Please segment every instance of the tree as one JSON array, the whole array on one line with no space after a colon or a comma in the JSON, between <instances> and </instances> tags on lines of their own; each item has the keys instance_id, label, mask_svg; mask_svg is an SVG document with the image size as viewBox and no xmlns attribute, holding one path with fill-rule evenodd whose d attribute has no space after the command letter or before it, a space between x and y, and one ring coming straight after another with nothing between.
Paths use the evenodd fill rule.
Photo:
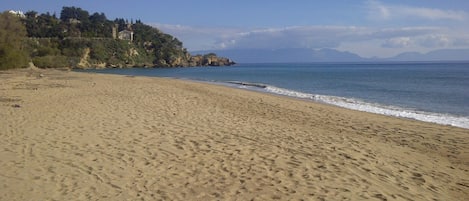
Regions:
<instances>
[{"instance_id":1,"label":"tree","mask_svg":"<svg viewBox=\"0 0 469 201\"><path fill-rule=\"evenodd\" d=\"M114 23L118 25L118 31L121 31L126 29L127 28L127 24L125 20L122 18L116 18L114 21Z\"/></svg>"},{"instance_id":2,"label":"tree","mask_svg":"<svg viewBox=\"0 0 469 201\"><path fill-rule=\"evenodd\" d=\"M63 7L60 15L60 20L62 20L64 22L70 21L72 19L78 20L83 23L83 22L88 21L89 17L89 15L88 11L82 10L81 8L71 7Z\"/></svg>"},{"instance_id":3,"label":"tree","mask_svg":"<svg viewBox=\"0 0 469 201\"><path fill-rule=\"evenodd\" d=\"M108 20L107 19L104 13L100 13L94 12L96 13L92 14L89 18L92 23L104 23Z\"/></svg>"},{"instance_id":4,"label":"tree","mask_svg":"<svg viewBox=\"0 0 469 201\"><path fill-rule=\"evenodd\" d=\"M26 27L28 37L41 38L45 37L49 38L58 37L63 37L62 27L61 26L60 21L54 16L56 15L50 15L50 13L42 14L38 15L37 12L33 11L29 11L24 15L27 16L23 20L24 23Z\"/></svg>"},{"instance_id":5,"label":"tree","mask_svg":"<svg viewBox=\"0 0 469 201\"><path fill-rule=\"evenodd\" d=\"M108 20L107 19L104 13L98 13L96 12L89 17L90 24L87 28L88 34L91 37L98 37L111 38L112 36L112 31L111 33L112 28L115 24Z\"/></svg>"},{"instance_id":6,"label":"tree","mask_svg":"<svg viewBox=\"0 0 469 201\"><path fill-rule=\"evenodd\" d=\"M96 12L90 15L88 11L73 7L63 7L58 20L55 14L48 13L40 14L34 11L28 11L23 21L28 35L24 48L35 65L39 67L58 67L69 66L74 67L88 50L90 63L99 64L106 63L111 66L148 65L154 64L158 66L178 66L189 65L190 55L184 47L183 43L173 36L166 34L154 27L142 23L140 19L130 19L118 18L114 20L108 20L105 14ZM22 57L21 50L22 44L8 39L9 46L3 41L1 50L2 60L2 65L8 62L4 58L17 58ZM130 29L134 32L134 41L113 39L113 31L117 25L119 31ZM24 31L14 31L12 35L10 29L4 27L10 24L3 20L0 25L0 31L3 37L24 37Z\"/></svg>"},{"instance_id":7,"label":"tree","mask_svg":"<svg viewBox=\"0 0 469 201\"><path fill-rule=\"evenodd\" d=\"M26 38L26 28L21 22L19 17L6 12L0 14L0 69L5 69L21 67L25 67L28 63L26 53L23 49L24 41Z\"/></svg>"}]
</instances>

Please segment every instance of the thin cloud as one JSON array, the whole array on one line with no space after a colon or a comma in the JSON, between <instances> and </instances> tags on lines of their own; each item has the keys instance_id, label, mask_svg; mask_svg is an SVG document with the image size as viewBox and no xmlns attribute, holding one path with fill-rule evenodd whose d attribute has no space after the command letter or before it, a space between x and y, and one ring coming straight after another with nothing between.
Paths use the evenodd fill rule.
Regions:
<instances>
[{"instance_id":1,"label":"thin cloud","mask_svg":"<svg viewBox=\"0 0 469 201\"><path fill-rule=\"evenodd\" d=\"M226 44L232 38L244 30L234 28L220 27L198 27L192 26L176 25L156 23L150 23L150 25L156 27L164 32L175 36L184 43L184 46L190 50L199 50L216 49L220 49L220 46L228 46L226 45L218 44L223 40Z\"/></svg>"},{"instance_id":2,"label":"thin cloud","mask_svg":"<svg viewBox=\"0 0 469 201\"><path fill-rule=\"evenodd\" d=\"M335 48L339 46L341 41L348 40L353 40L353 38L362 37L367 34L366 29L349 26L293 26L295 27L260 29L252 30L235 34L230 37L223 38L219 42L219 44L223 44L224 48L229 48L233 49L242 48L271 49L290 48Z\"/></svg>"},{"instance_id":3,"label":"thin cloud","mask_svg":"<svg viewBox=\"0 0 469 201\"><path fill-rule=\"evenodd\" d=\"M455 47L468 47L469 45L469 35L465 35L465 36L458 37L453 40L452 39L452 43L451 45Z\"/></svg>"},{"instance_id":4,"label":"thin cloud","mask_svg":"<svg viewBox=\"0 0 469 201\"><path fill-rule=\"evenodd\" d=\"M165 32L173 35L180 39L190 51L203 50L232 49L271 49L294 48L305 48L316 49L327 48L338 49L355 52L361 52L368 56L372 55L377 56L405 51L427 51L440 48L469 48L469 36L464 29L457 30L444 27L421 26L411 27L384 28L346 26L296 26L280 28L250 29L252 30L244 29L212 27L199 27L175 25L165 25L154 23L155 26ZM365 49L374 49L367 52Z\"/></svg>"},{"instance_id":5,"label":"thin cloud","mask_svg":"<svg viewBox=\"0 0 469 201\"><path fill-rule=\"evenodd\" d=\"M167 24L155 23L150 23L151 26L158 28L162 30L187 34L191 33L192 34L202 34L213 35L211 34L223 35L221 36L228 34L228 35L234 32L238 32L242 30L240 29L225 27L199 27L180 25Z\"/></svg>"},{"instance_id":6,"label":"thin cloud","mask_svg":"<svg viewBox=\"0 0 469 201\"><path fill-rule=\"evenodd\" d=\"M373 0L368 2L370 18L375 19L389 20L399 18L407 18L411 17L416 18L431 20L446 20L463 21L467 19L468 14L463 11L445 10L432 8L418 7L414 7L402 5L390 5L384 4L379 1Z\"/></svg>"},{"instance_id":7,"label":"thin cloud","mask_svg":"<svg viewBox=\"0 0 469 201\"><path fill-rule=\"evenodd\" d=\"M422 46L430 48L441 48L450 46L453 42L448 36L444 35L430 35L423 38L420 43Z\"/></svg>"},{"instance_id":8,"label":"thin cloud","mask_svg":"<svg viewBox=\"0 0 469 201\"><path fill-rule=\"evenodd\" d=\"M413 43L413 41L408 37L401 37L397 38L393 38L385 40L385 41L382 45L382 47L389 48L403 48L411 46Z\"/></svg>"},{"instance_id":9,"label":"thin cloud","mask_svg":"<svg viewBox=\"0 0 469 201\"><path fill-rule=\"evenodd\" d=\"M375 30L374 30L370 36L367 37L371 38L382 39L386 39L400 37L406 37L419 36L434 33L441 32L445 30L439 27L424 27L418 26L416 27L410 27L390 28L386 28Z\"/></svg>"},{"instance_id":10,"label":"thin cloud","mask_svg":"<svg viewBox=\"0 0 469 201\"><path fill-rule=\"evenodd\" d=\"M216 46L225 49L270 49L293 48L338 48L342 43L353 42L357 43L365 41L381 41L381 47L392 48L403 48L415 45L421 45L427 47L432 44L444 44L441 42L437 42L438 39L443 42L444 38L431 38L437 33L444 32L445 29L434 27L410 27L396 28L378 29L365 27L343 26L298 26L275 29L260 29L236 34L232 34L228 37L220 38ZM427 41L416 43L417 40L424 41L424 37Z\"/></svg>"}]
</instances>

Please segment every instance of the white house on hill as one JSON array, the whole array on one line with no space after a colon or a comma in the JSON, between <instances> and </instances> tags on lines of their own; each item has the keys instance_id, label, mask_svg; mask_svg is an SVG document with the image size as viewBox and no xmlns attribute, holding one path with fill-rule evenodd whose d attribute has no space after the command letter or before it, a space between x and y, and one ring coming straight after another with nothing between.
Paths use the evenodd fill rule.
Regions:
<instances>
[{"instance_id":1,"label":"white house on hill","mask_svg":"<svg viewBox=\"0 0 469 201\"><path fill-rule=\"evenodd\" d=\"M133 40L134 32L132 31L126 30L122 30L124 31L120 31L118 34L118 39L124 40L128 40L132 42Z\"/></svg>"}]
</instances>

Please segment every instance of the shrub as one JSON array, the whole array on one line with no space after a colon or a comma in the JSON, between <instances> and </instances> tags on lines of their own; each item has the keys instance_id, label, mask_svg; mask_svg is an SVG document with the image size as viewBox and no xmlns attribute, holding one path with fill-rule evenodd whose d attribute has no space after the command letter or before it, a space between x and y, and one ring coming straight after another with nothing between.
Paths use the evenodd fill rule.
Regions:
<instances>
[{"instance_id":1,"label":"shrub","mask_svg":"<svg viewBox=\"0 0 469 201\"><path fill-rule=\"evenodd\" d=\"M34 65L41 68L56 68L71 67L72 65L72 61L70 60L65 56L60 56L48 55L46 56L34 57L33 60Z\"/></svg>"},{"instance_id":2,"label":"shrub","mask_svg":"<svg viewBox=\"0 0 469 201\"><path fill-rule=\"evenodd\" d=\"M26 36L26 31L25 26L21 22L18 16L5 12L0 14L0 69L5 69L21 67L25 67L27 64L27 58L26 53L23 49L24 43Z\"/></svg>"}]
</instances>

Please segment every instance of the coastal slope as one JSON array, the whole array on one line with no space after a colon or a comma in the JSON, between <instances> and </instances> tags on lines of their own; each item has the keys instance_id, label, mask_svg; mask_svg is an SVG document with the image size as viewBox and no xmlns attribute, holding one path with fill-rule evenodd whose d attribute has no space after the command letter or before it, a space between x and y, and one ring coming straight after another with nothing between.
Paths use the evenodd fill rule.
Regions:
<instances>
[{"instance_id":1,"label":"coastal slope","mask_svg":"<svg viewBox=\"0 0 469 201\"><path fill-rule=\"evenodd\" d=\"M52 70L23 69L0 72L0 137L0 200L204 200L292 200L296 199L315 200L469 200L469 130L465 129L354 111L306 101L201 83L169 79L97 74Z\"/></svg>"}]
</instances>

